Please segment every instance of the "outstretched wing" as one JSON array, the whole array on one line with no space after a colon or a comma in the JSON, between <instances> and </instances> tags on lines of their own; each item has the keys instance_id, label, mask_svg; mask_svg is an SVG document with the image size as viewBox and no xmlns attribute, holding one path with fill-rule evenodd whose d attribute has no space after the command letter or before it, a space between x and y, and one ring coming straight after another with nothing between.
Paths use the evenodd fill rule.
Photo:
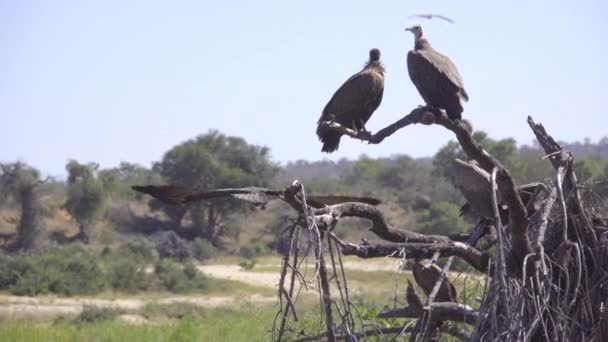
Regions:
<instances>
[{"instance_id":1,"label":"outstretched wing","mask_svg":"<svg viewBox=\"0 0 608 342\"><path fill-rule=\"evenodd\" d=\"M271 200L277 198L278 192L273 190L262 188L253 187L241 188L228 188L209 191L193 191L181 186L169 185L149 185L145 186L132 186L133 190L147 194L163 202L171 204L181 204L193 202L205 199L211 199L231 196L251 203L257 205L264 205Z\"/></svg>"},{"instance_id":2,"label":"outstretched wing","mask_svg":"<svg viewBox=\"0 0 608 342\"><path fill-rule=\"evenodd\" d=\"M353 202L364 203L372 205L377 205L381 203L381 201L377 199L368 197L348 196L343 196L325 195L327 196L319 195L311 195L307 197L307 204L315 208L321 208L327 205L327 206L332 205L349 202Z\"/></svg>"},{"instance_id":3,"label":"outstretched wing","mask_svg":"<svg viewBox=\"0 0 608 342\"><path fill-rule=\"evenodd\" d=\"M445 16L436 14L415 14L417 15L412 15L408 17L410 19L418 17L419 18L429 19L438 18L453 24L454 22L453 20Z\"/></svg>"}]
</instances>

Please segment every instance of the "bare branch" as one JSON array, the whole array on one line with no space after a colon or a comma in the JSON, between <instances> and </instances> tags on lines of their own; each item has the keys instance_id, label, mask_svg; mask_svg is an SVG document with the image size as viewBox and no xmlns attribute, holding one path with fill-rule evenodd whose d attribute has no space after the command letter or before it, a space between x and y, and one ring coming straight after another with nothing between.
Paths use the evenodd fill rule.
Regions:
<instances>
[{"instance_id":1,"label":"bare branch","mask_svg":"<svg viewBox=\"0 0 608 342\"><path fill-rule=\"evenodd\" d=\"M531 251L531 244L527 235L528 218L526 209L518 193L511 175L501 162L494 158L475 141L472 136L472 126L467 120L454 121L448 118L445 112L436 113L425 107L418 107L401 119L376 133L371 135L350 132L331 126L335 129L349 136L376 144L380 142L400 129L409 125L419 123L429 125L434 123L442 126L454 133L460 145L469 158L473 159L485 170L490 173L494 168L498 168L497 177L498 188L502 199L509 208L509 220L511 231L512 248L511 252L516 262L516 267L521 268L524 259Z\"/></svg>"},{"instance_id":2,"label":"bare branch","mask_svg":"<svg viewBox=\"0 0 608 342\"><path fill-rule=\"evenodd\" d=\"M446 243L451 241L449 237L441 235L427 235L395 228L389 224L383 212L378 208L367 204L350 202L313 210L315 215L322 222L318 223L321 226L329 226L333 223L341 218L348 217L355 217L364 218L372 221L373 226L370 230L382 239L393 242L437 243Z\"/></svg>"},{"instance_id":3,"label":"bare branch","mask_svg":"<svg viewBox=\"0 0 608 342\"><path fill-rule=\"evenodd\" d=\"M429 311L429 309L433 320L460 322L467 323L473 325L479 313L468 305L449 302L435 302L422 308L422 310ZM413 318L418 318L422 313L420 309L410 305L401 308L385 310L377 315L378 318L394 318L398 317Z\"/></svg>"},{"instance_id":4,"label":"bare branch","mask_svg":"<svg viewBox=\"0 0 608 342\"><path fill-rule=\"evenodd\" d=\"M442 257L454 256L458 256L475 268L481 272L488 272L489 256L481 253L474 248L460 242L438 243L401 243L379 244L369 244L369 243L358 245L350 243L346 243L340 240L335 240L340 244L344 255L355 255L361 258L388 257L387 256L398 258L431 258L436 252L440 253Z\"/></svg>"}]
</instances>

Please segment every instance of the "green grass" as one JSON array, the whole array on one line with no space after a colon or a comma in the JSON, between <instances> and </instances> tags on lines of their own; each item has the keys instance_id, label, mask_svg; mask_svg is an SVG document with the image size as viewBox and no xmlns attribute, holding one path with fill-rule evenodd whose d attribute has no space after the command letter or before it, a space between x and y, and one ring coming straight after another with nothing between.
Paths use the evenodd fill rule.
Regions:
<instances>
[{"instance_id":1,"label":"green grass","mask_svg":"<svg viewBox=\"0 0 608 342\"><path fill-rule=\"evenodd\" d=\"M201 310L197 313L191 312L181 319L162 323L134 326L114 320L105 320L92 323L76 323L72 321L62 320L55 324L38 324L30 322L20 321L5 322L0 325L0 338L4 341L89 341L93 342L100 341L202 341L269 341L269 332L275 312L272 308L257 308L249 306L237 310L225 309Z\"/></svg>"}]
</instances>

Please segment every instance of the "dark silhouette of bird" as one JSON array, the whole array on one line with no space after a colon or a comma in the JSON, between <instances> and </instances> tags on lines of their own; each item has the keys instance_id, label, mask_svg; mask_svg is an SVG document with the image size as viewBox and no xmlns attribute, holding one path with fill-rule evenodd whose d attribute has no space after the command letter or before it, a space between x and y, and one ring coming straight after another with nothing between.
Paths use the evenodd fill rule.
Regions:
<instances>
[{"instance_id":1,"label":"dark silhouette of bird","mask_svg":"<svg viewBox=\"0 0 608 342\"><path fill-rule=\"evenodd\" d=\"M466 91L465 91L462 79L454 63L446 56L433 49L428 40L424 38L422 28L418 25L406 29L414 34L415 40L414 49L410 51L407 56L408 71L410 78L416 87L428 107L445 110L449 118L455 120L460 120L463 109L461 102L470 100Z\"/></svg>"},{"instance_id":2,"label":"dark silhouette of bird","mask_svg":"<svg viewBox=\"0 0 608 342\"><path fill-rule=\"evenodd\" d=\"M452 183L463 195L468 202L460 208L460 216L494 218L494 210L492 204L492 199L490 175L487 171L483 170L475 161L465 161L455 158L452 164L452 170L450 179ZM541 182L534 182L515 187L522 201L528 210L528 214L531 215L537 210L530 202L535 192L545 187ZM497 192L499 214L503 223L508 222L508 209Z\"/></svg>"},{"instance_id":3,"label":"dark silhouette of bird","mask_svg":"<svg viewBox=\"0 0 608 342\"><path fill-rule=\"evenodd\" d=\"M184 204L201 200L205 200L228 197L234 197L245 201L253 205L264 208L267 203L272 200L281 198L283 191L256 187L234 188L227 188L208 191L194 191L182 186L170 185L155 185L137 186L132 186L133 190L147 194L165 203L172 204ZM376 198L352 196L310 195L306 197L306 203L312 207L319 208L326 206L348 202L356 202L376 205L382 202Z\"/></svg>"},{"instance_id":4,"label":"dark silhouette of bird","mask_svg":"<svg viewBox=\"0 0 608 342\"><path fill-rule=\"evenodd\" d=\"M407 17L410 19L415 18L417 18L432 19L437 18L441 19L450 23L453 24L454 22L453 20L445 16L436 14L418 14Z\"/></svg>"},{"instance_id":5,"label":"dark silhouette of bird","mask_svg":"<svg viewBox=\"0 0 608 342\"><path fill-rule=\"evenodd\" d=\"M417 284L421 287L426 295L429 296L442 273L442 269L434 263L427 259L416 259L412 268L412 272ZM457 293L455 287L447 278L444 278L434 299L434 302L457 302Z\"/></svg>"},{"instance_id":6,"label":"dark silhouette of bird","mask_svg":"<svg viewBox=\"0 0 608 342\"><path fill-rule=\"evenodd\" d=\"M330 153L338 149L342 133L321 125L325 121L336 122L343 126L354 129L356 131L366 131L365 125L373 113L379 106L382 100L384 85L384 68L380 60L380 52L377 48L369 51L369 60L361 71L349 78L333 95L325 107L317 123L317 135L319 139L323 144L322 151Z\"/></svg>"}]
</instances>

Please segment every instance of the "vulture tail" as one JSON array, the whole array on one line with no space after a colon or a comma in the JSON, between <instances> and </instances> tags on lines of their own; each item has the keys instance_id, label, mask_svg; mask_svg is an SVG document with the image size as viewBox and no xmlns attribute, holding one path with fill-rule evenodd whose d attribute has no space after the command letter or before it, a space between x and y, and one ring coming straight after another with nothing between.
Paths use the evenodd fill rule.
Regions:
<instances>
[{"instance_id":1,"label":"vulture tail","mask_svg":"<svg viewBox=\"0 0 608 342\"><path fill-rule=\"evenodd\" d=\"M339 146L340 140L342 134L338 132L334 131L328 131L318 138L323 142L322 152L326 152L329 153L333 152L337 150Z\"/></svg>"}]
</instances>

